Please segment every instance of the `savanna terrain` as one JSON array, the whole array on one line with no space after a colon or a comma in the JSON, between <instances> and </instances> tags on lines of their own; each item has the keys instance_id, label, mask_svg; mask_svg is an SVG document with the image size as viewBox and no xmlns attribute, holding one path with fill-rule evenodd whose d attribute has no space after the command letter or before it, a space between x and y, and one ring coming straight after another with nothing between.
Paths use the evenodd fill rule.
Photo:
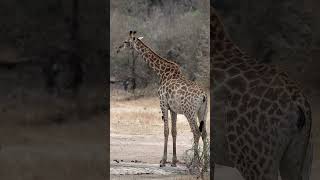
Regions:
<instances>
[{"instance_id":1,"label":"savanna terrain","mask_svg":"<svg viewBox=\"0 0 320 180\"><path fill-rule=\"evenodd\" d=\"M164 179L191 179L194 177L189 175L185 162L189 156L185 153L192 148L192 133L186 118L182 115L178 115L177 124L178 135L177 138L177 155L179 162L177 167L171 167L169 162L165 168L159 168L159 163L162 157L163 151L164 136L163 131L163 124L158 97L134 97L129 93L121 90L116 93L111 93L110 114L110 160L111 166L110 171L111 175L111 179L137 179L141 178ZM170 163L172 156L172 139L170 134L168 144L168 160ZM207 128L210 133L209 125ZM206 119L209 120L209 114Z\"/></svg>"},{"instance_id":2,"label":"savanna terrain","mask_svg":"<svg viewBox=\"0 0 320 180\"><path fill-rule=\"evenodd\" d=\"M110 169L111 179L127 180L136 179L170 179L174 180L185 179L196 179L196 176L189 175L188 170L185 166L186 151L192 147L192 134L186 118L182 115L178 115L178 119L177 126L178 130L177 145L177 153L180 163L177 168L170 167L170 164L167 164L166 168L160 168L159 163L162 157L164 136L158 97L153 96L149 97L134 96L130 93L122 90L111 92L110 111ZM311 180L316 180L319 175L320 164L319 157L319 137L318 130L319 124L316 117L320 117L318 102L320 98L313 98L312 102L314 109L313 117L315 122L314 129L314 139L315 147L313 167L312 169ZM241 176L237 170L233 168L219 165L216 165L215 175L215 179L220 180L243 180ZM172 139L169 135L168 150L168 161L171 161L172 153ZM209 113L206 121L209 121Z\"/></svg>"}]
</instances>

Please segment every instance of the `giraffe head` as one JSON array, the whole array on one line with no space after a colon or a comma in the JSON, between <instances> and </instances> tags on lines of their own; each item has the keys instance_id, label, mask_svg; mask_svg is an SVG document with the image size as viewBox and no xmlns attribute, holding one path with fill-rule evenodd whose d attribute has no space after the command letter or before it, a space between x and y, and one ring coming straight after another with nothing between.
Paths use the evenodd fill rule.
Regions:
<instances>
[{"instance_id":1,"label":"giraffe head","mask_svg":"<svg viewBox=\"0 0 320 180\"><path fill-rule=\"evenodd\" d=\"M123 50L127 48L130 49L134 49L135 47L135 41L136 43L137 39L141 39L144 37L135 37L136 31L129 31L129 36L118 48L116 52L118 53Z\"/></svg>"}]
</instances>

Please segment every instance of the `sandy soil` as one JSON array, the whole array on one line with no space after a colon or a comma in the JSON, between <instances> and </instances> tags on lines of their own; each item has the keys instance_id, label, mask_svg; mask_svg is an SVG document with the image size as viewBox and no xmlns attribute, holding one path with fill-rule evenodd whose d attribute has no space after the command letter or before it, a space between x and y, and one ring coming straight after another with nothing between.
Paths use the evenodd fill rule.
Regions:
<instances>
[{"instance_id":1,"label":"sandy soil","mask_svg":"<svg viewBox=\"0 0 320 180\"><path fill-rule=\"evenodd\" d=\"M111 102L110 117L111 115L110 130L110 159L111 167L110 171L111 175L111 179L138 179L142 178L149 179L193 179L194 177L189 175L188 171L184 162L184 152L192 148L192 134L186 118L182 115L178 115L178 119L177 126L178 130L177 145L177 155L180 162L177 167L171 167L170 163L172 156L172 139L171 135L169 136L168 149L168 165L164 168L160 168L159 163L162 157L163 151L163 144L164 140L163 133L163 123L161 119L161 114L159 106L159 102L157 98L141 98L134 100L122 99L118 97L112 97Z\"/></svg>"},{"instance_id":2,"label":"sandy soil","mask_svg":"<svg viewBox=\"0 0 320 180\"><path fill-rule=\"evenodd\" d=\"M143 179L195 179L195 177L188 174L184 164L183 165L184 152L192 147L192 134L186 120L183 116L178 116L178 127L177 150L178 158L182 163L176 168L172 168L168 163L166 168L160 168L159 163L162 157L163 149L163 127L159 106L158 98L144 98L135 100L121 99L113 97L111 100L111 122L110 149L111 179L120 180ZM215 176L215 180L244 180L235 168L216 165ZM314 161L311 180L317 180L320 174L320 161ZM172 153L172 139L170 134L168 145L168 161L171 161Z\"/></svg>"},{"instance_id":3,"label":"sandy soil","mask_svg":"<svg viewBox=\"0 0 320 180\"><path fill-rule=\"evenodd\" d=\"M91 119L89 122L73 123L62 125L20 126L14 126L0 127L0 178L6 180L40 180L44 179L49 180L65 180L76 179L80 180L99 179L106 179L106 175L105 171L106 165L106 151L104 128L104 121ZM102 119L103 115L98 119Z\"/></svg>"},{"instance_id":4,"label":"sandy soil","mask_svg":"<svg viewBox=\"0 0 320 180\"><path fill-rule=\"evenodd\" d=\"M110 156L111 160L111 170L110 168L111 179L120 180L143 179L197 179L189 175L183 164L178 168L172 168L169 163L166 168L167 169L159 168L159 162L162 156L163 144L162 137L154 135L145 135L144 137L135 135L127 135L111 134L111 152ZM244 180L236 169L229 167L217 165L215 171L215 180ZM181 134L177 148L178 158L181 160L183 156L183 152L187 149L191 147L190 142L192 138L190 133ZM317 180L320 175L319 171L320 169L320 161L315 161L313 166L311 180ZM171 141L169 141L168 152L168 159L170 162L172 155L172 148ZM130 161L138 161L137 163Z\"/></svg>"}]
</instances>

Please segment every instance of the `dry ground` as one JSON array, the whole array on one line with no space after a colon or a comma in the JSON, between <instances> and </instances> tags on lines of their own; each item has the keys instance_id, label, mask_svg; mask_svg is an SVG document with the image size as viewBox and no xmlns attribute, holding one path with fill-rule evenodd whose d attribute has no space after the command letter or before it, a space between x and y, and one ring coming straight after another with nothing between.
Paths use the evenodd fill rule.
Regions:
<instances>
[{"instance_id":1,"label":"dry ground","mask_svg":"<svg viewBox=\"0 0 320 180\"><path fill-rule=\"evenodd\" d=\"M85 122L78 124L71 124L63 126L37 127L0 127L0 134L1 147L0 152L0 175L1 179L12 180L38 180L42 179L53 180L59 179L62 180L77 179L81 180L98 179L105 179L106 155L106 146L104 143L103 135L99 132L105 132L101 129L103 124L99 123L92 124Z\"/></svg>"},{"instance_id":2,"label":"dry ground","mask_svg":"<svg viewBox=\"0 0 320 180\"><path fill-rule=\"evenodd\" d=\"M47 97L44 92L21 90L25 95L16 95L18 90L10 91L9 96L4 96L1 91L0 102L1 117L0 122L0 179L7 180L65 180L78 179L76 180L106 179L106 175L107 159L105 134L106 122L106 115L99 106L101 99L101 94L90 93L85 99L86 91L82 94L84 106L80 110L73 107L75 105L67 101L52 97ZM93 90L87 92L97 92L98 88ZM3 87L2 91L8 87Z\"/></svg>"},{"instance_id":3,"label":"dry ground","mask_svg":"<svg viewBox=\"0 0 320 180\"><path fill-rule=\"evenodd\" d=\"M110 117L111 115L110 130L111 134L110 141L111 179L120 180L145 179L195 179L186 172L178 170L174 172L167 171L161 172L161 168L156 168L159 164L163 151L163 124L161 118L161 114L159 106L159 102L157 97L134 98L128 95L122 94L111 97L111 102ZM177 148L178 159L182 161L186 150L191 148L192 136L188 123L184 116L179 115L177 125L178 129ZM314 163L312 171L312 180L316 180L319 175L320 166L319 157L319 129L317 128L320 124L316 117L320 117L317 104L317 99L312 99L313 108L314 124L315 146ZM242 179L237 169L216 165L215 179L220 180L242 180ZM172 153L172 140L170 134L168 145L168 161L171 161ZM167 167L171 168L169 163Z\"/></svg>"},{"instance_id":4,"label":"dry ground","mask_svg":"<svg viewBox=\"0 0 320 180\"><path fill-rule=\"evenodd\" d=\"M163 122L161 119L161 114L158 97L152 97L141 98L135 99L125 95L118 95L114 96L111 96L110 116L111 120L110 125L110 143L111 179L194 179L188 173L183 160L184 158L184 152L192 147L192 134L188 123L186 119L183 115L178 115L177 126L178 130L177 145L177 155L180 162L177 168L172 168L168 163L166 168L159 168L159 163L162 157L164 137L163 136ZM170 134L168 145L168 161L171 161L172 155L172 138ZM131 163L131 161L137 161L137 163Z\"/></svg>"}]
</instances>

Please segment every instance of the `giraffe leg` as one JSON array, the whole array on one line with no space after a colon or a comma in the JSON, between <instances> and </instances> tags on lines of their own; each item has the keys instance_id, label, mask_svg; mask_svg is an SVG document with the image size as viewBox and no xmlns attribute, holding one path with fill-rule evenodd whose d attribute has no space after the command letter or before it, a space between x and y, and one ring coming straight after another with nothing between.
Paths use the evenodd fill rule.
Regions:
<instances>
[{"instance_id":1,"label":"giraffe leg","mask_svg":"<svg viewBox=\"0 0 320 180\"><path fill-rule=\"evenodd\" d=\"M310 176L312 162L313 152L312 144L311 140L307 145L308 140L301 134L301 136L291 141L291 143L286 151L283 156L280 163L280 173L282 180L309 180Z\"/></svg>"},{"instance_id":2,"label":"giraffe leg","mask_svg":"<svg viewBox=\"0 0 320 180\"><path fill-rule=\"evenodd\" d=\"M201 106L198 112L198 115L199 125L202 120L203 123L203 127L200 129L202 129L201 136L203 143L204 162L204 165L202 170L203 172L207 172L208 167L209 163L209 158L208 154L210 149L209 150L209 145L207 141L206 123L207 106L207 102L205 101Z\"/></svg>"},{"instance_id":3,"label":"giraffe leg","mask_svg":"<svg viewBox=\"0 0 320 180\"><path fill-rule=\"evenodd\" d=\"M204 128L202 133L201 133L203 144L204 161L203 172L207 172L210 159L209 160L208 152L210 151L207 140L207 133L205 128Z\"/></svg>"},{"instance_id":4,"label":"giraffe leg","mask_svg":"<svg viewBox=\"0 0 320 180\"><path fill-rule=\"evenodd\" d=\"M196 120L196 116L191 116L187 117L189 124L190 127L193 134L194 143L193 146L194 154L194 158L192 164L193 167L198 167L199 165L199 161L200 159L198 149L198 145L200 137L200 131L197 124Z\"/></svg>"},{"instance_id":5,"label":"giraffe leg","mask_svg":"<svg viewBox=\"0 0 320 180\"><path fill-rule=\"evenodd\" d=\"M200 160L198 145L200 137L200 133L198 129L196 128L194 129L196 129L193 134L195 135L193 135L194 139L194 143L193 147L194 151L194 155L193 166L195 167L199 167L200 163Z\"/></svg>"},{"instance_id":6,"label":"giraffe leg","mask_svg":"<svg viewBox=\"0 0 320 180\"><path fill-rule=\"evenodd\" d=\"M297 122L295 132L292 136L281 158L280 165L280 173L282 180L309 180L311 171L313 155L313 146L311 138L312 138L311 129L311 120L312 122L311 116L304 116L306 115L298 105L298 116L294 119L290 118L288 121Z\"/></svg>"},{"instance_id":7,"label":"giraffe leg","mask_svg":"<svg viewBox=\"0 0 320 180\"><path fill-rule=\"evenodd\" d=\"M177 117L177 113L174 112L170 110L171 113L172 123L171 131L173 140L173 153L172 162L171 166L174 167L176 167L177 160L176 151L176 140L177 132L176 125Z\"/></svg>"},{"instance_id":8,"label":"giraffe leg","mask_svg":"<svg viewBox=\"0 0 320 180\"><path fill-rule=\"evenodd\" d=\"M167 147L169 131L168 120L168 108L164 106L161 106L162 114L162 118L164 122L164 150L162 160L160 162L160 167L164 167L166 163L167 157Z\"/></svg>"}]
</instances>

